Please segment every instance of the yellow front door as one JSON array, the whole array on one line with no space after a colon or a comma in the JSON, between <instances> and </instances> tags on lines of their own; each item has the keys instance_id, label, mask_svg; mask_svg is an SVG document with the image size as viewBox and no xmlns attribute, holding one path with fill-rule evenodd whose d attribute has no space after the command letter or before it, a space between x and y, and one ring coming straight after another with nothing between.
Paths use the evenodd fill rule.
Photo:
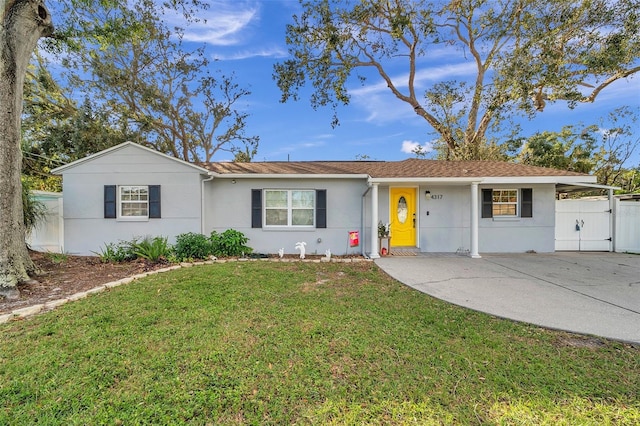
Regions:
<instances>
[{"instance_id":1,"label":"yellow front door","mask_svg":"<svg viewBox=\"0 0 640 426\"><path fill-rule=\"evenodd\" d=\"M407 246L416 247L416 188L390 188L390 222L391 240L392 246Z\"/></svg>"}]
</instances>

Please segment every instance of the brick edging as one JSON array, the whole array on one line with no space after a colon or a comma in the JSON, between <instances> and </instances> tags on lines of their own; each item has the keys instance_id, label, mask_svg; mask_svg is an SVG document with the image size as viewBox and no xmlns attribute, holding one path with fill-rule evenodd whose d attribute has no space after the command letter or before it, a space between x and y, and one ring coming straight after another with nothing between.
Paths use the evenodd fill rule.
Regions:
<instances>
[{"instance_id":1,"label":"brick edging","mask_svg":"<svg viewBox=\"0 0 640 426\"><path fill-rule=\"evenodd\" d=\"M218 263L241 262L254 262L258 261L279 262L285 263L292 262L317 263L346 263L371 262L371 259L359 258L335 258L329 259L325 258L315 259L268 258L258 259L243 259L231 258L187 263L185 262L168 267L138 274L101 285L85 291L73 294L67 297L46 302L17 309L5 314L0 314L0 324L6 323L10 321L26 318L31 316L50 311L67 303L85 298L93 294L100 293L109 289L133 282L138 279L153 275L183 268L204 265L209 265Z\"/></svg>"}]
</instances>

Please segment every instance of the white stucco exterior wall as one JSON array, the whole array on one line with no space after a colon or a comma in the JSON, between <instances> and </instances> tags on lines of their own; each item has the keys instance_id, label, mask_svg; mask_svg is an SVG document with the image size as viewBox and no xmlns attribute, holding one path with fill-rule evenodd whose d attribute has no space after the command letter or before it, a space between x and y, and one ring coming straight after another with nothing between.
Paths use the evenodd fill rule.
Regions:
<instances>
[{"instance_id":1,"label":"white stucco exterior wall","mask_svg":"<svg viewBox=\"0 0 640 426\"><path fill-rule=\"evenodd\" d=\"M306 253L323 255L328 248L335 255L358 254L362 253L362 239L361 216L362 195L367 189L366 179L311 179L307 178L291 179L268 178L262 179L240 178L236 179L215 177L212 181L205 184L205 235L209 235L212 231L222 232L230 228L244 233L249 239L248 245L256 252L274 254L282 247L286 254L300 254L295 249L295 243L303 241L307 243ZM309 189L318 190L323 189L327 191L327 228L297 228L275 227L271 228L264 226L264 217L262 228L251 228L251 189ZM360 246L350 248L348 237L349 231L361 231Z\"/></svg>"},{"instance_id":2,"label":"white stucco exterior wall","mask_svg":"<svg viewBox=\"0 0 640 426\"><path fill-rule=\"evenodd\" d=\"M521 252L532 250L539 252L553 252L555 244L555 186L551 184L526 185L501 185L479 185L479 192L484 188L501 189L510 189L533 188L533 218L479 218L479 239L478 244L480 253ZM453 252L470 249L470 201L469 186L425 186L419 188L419 247L421 252ZM430 198L425 197L426 189L430 191Z\"/></svg>"},{"instance_id":3,"label":"white stucco exterior wall","mask_svg":"<svg viewBox=\"0 0 640 426\"><path fill-rule=\"evenodd\" d=\"M104 155L93 158L63 171L64 207L65 251L70 254L91 255L101 251L107 243L116 243L120 241L130 241L135 238L163 236L168 238L170 243L174 242L177 235L188 232L200 232L200 182L203 177L198 170L190 166L133 145L128 145ZM161 218L155 219L129 221L121 219L104 219L104 185L161 185Z\"/></svg>"}]
</instances>

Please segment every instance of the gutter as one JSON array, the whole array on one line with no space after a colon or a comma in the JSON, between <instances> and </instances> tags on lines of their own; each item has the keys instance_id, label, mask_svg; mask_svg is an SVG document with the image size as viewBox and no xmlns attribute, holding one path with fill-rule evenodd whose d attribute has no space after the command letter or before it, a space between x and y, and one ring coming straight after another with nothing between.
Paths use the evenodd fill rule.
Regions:
<instances>
[{"instance_id":1,"label":"gutter","mask_svg":"<svg viewBox=\"0 0 640 426\"><path fill-rule=\"evenodd\" d=\"M211 175L208 178L201 180L201 231L200 233L204 235L205 225L205 192L204 188L205 186L205 182L209 182L213 180L215 176Z\"/></svg>"},{"instance_id":2,"label":"gutter","mask_svg":"<svg viewBox=\"0 0 640 426\"><path fill-rule=\"evenodd\" d=\"M369 182L366 191L362 194L361 213L361 225L360 225L362 237L362 245L361 254L364 258L368 259L369 257L366 253L366 233L364 228L365 216L365 208L366 210L365 202L365 198L371 189L371 185Z\"/></svg>"}]
</instances>

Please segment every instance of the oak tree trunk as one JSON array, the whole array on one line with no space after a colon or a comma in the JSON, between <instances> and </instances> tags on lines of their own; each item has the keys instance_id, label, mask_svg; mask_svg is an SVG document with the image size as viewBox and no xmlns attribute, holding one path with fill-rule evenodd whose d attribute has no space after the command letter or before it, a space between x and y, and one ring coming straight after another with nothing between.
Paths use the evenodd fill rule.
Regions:
<instances>
[{"instance_id":1,"label":"oak tree trunk","mask_svg":"<svg viewBox=\"0 0 640 426\"><path fill-rule=\"evenodd\" d=\"M18 296L17 284L28 280L37 270L30 258L25 241L25 228L23 220L23 208L20 176L22 159L21 146L21 119L23 99L23 86L26 70L39 38L50 35L54 32L50 15L42 0L0 0L0 11L2 19L0 23L0 294L10 297Z\"/></svg>"}]
</instances>

